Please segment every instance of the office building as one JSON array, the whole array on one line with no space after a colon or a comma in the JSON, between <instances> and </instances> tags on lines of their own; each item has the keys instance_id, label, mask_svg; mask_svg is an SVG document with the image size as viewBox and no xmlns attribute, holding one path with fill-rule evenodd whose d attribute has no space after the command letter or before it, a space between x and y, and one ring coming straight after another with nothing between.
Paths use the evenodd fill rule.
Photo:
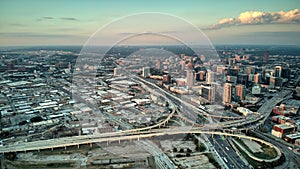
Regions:
<instances>
[{"instance_id":1,"label":"office building","mask_svg":"<svg viewBox=\"0 0 300 169\"><path fill-rule=\"evenodd\" d=\"M201 85L199 91L199 95L209 101L213 101L211 102L215 101L215 90L216 90L215 86L205 86Z\"/></svg>"},{"instance_id":2,"label":"office building","mask_svg":"<svg viewBox=\"0 0 300 169\"><path fill-rule=\"evenodd\" d=\"M240 100L241 101L245 99L245 86L240 84L238 85L236 85L235 87L236 97L237 95Z\"/></svg>"},{"instance_id":3,"label":"office building","mask_svg":"<svg viewBox=\"0 0 300 169\"><path fill-rule=\"evenodd\" d=\"M254 77L254 83L256 84L260 84L261 82L261 74L259 73L257 74L255 74Z\"/></svg>"},{"instance_id":4,"label":"office building","mask_svg":"<svg viewBox=\"0 0 300 169\"><path fill-rule=\"evenodd\" d=\"M268 51L264 51L264 55L263 60L264 62L268 62L269 56L269 52Z\"/></svg>"},{"instance_id":5,"label":"office building","mask_svg":"<svg viewBox=\"0 0 300 169\"><path fill-rule=\"evenodd\" d=\"M206 78L206 82L207 84L211 84L213 81L214 83L215 73L211 71L208 71L207 74Z\"/></svg>"},{"instance_id":6,"label":"office building","mask_svg":"<svg viewBox=\"0 0 300 169\"><path fill-rule=\"evenodd\" d=\"M194 80L195 72L192 70L188 69L187 71L186 69L186 85L187 87L191 87L194 86Z\"/></svg>"},{"instance_id":7,"label":"office building","mask_svg":"<svg viewBox=\"0 0 300 169\"><path fill-rule=\"evenodd\" d=\"M282 67L280 66L276 66L275 68L275 72L274 76L277 77L281 77L282 75Z\"/></svg>"},{"instance_id":8,"label":"office building","mask_svg":"<svg viewBox=\"0 0 300 169\"><path fill-rule=\"evenodd\" d=\"M231 102L232 94L232 84L230 83L225 83L223 89L223 103L227 104L225 103L229 103Z\"/></svg>"},{"instance_id":9,"label":"office building","mask_svg":"<svg viewBox=\"0 0 300 169\"><path fill-rule=\"evenodd\" d=\"M150 75L150 67L143 67L142 72L142 76L145 77L149 77Z\"/></svg>"}]
</instances>

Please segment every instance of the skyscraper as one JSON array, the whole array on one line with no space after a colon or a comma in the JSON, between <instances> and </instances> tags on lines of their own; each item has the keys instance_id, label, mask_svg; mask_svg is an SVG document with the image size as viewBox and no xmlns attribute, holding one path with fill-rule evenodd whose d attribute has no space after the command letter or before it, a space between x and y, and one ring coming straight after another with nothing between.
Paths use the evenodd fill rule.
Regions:
<instances>
[{"instance_id":1,"label":"skyscraper","mask_svg":"<svg viewBox=\"0 0 300 169\"><path fill-rule=\"evenodd\" d=\"M232 92L232 84L228 83L226 83L224 84L223 93L223 102L224 104L229 103L231 102Z\"/></svg>"},{"instance_id":2,"label":"skyscraper","mask_svg":"<svg viewBox=\"0 0 300 169\"><path fill-rule=\"evenodd\" d=\"M264 62L268 62L269 56L269 52L268 51L264 51L264 56L263 60Z\"/></svg>"},{"instance_id":3,"label":"skyscraper","mask_svg":"<svg viewBox=\"0 0 300 169\"><path fill-rule=\"evenodd\" d=\"M276 66L275 69L275 77L281 77L282 73L282 67L280 66Z\"/></svg>"},{"instance_id":4,"label":"skyscraper","mask_svg":"<svg viewBox=\"0 0 300 169\"><path fill-rule=\"evenodd\" d=\"M216 87L214 86L202 86L204 85L200 86L199 94L204 98L209 101L213 101L212 102L216 100L214 100L215 98L215 93Z\"/></svg>"},{"instance_id":5,"label":"skyscraper","mask_svg":"<svg viewBox=\"0 0 300 169\"><path fill-rule=\"evenodd\" d=\"M145 77L149 77L150 75L150 67L143 67L142 72L142 76Z\"/></svg>"},{"instance_id":6,"label":"skyscraper","mask_svg":"<svg viewBox=\"0 0 300 169\"><path fill-rule=\"evenodd\" d=\"M244 100L245 96L245 89L244 85L238 84L240 85L236 85L235 89L236 88L235 92L236 90L236 96L238 96L240 100Z\"/></svg>"},{"instance_id":7,"label":"skyscraper","mask_svg":"<svg viewBox=\"0 0 300 169\"><path fill-rule=\"evenodd\" d=\"M207 74L206 79L206 83L208 84L212 84L210 83L214 82L214 76L215 76L214 72L210 71L208 71Z\"/></svg>"},{"instance_id":8,"label":"skyscraper","mask_svg":"<svg viewBox=\"0 0 300 169\"><path fill-rule=\"evenodd\" d=\"M194 86L194 76L195 72L192 70L188 69L187 71L186 69L186 85L187 87L191 87Z\"/></svg>"},{"instance_id":9,"label":"skyscraper","mask_svg":"<svg viewBox=\"0 0 300 169\"><path fill-rule=\"evenodd\" d=\"M261 82L261 74L259 73L254 75L254 80L255 84L260 84Z\"/></svg>"}]
</instances>

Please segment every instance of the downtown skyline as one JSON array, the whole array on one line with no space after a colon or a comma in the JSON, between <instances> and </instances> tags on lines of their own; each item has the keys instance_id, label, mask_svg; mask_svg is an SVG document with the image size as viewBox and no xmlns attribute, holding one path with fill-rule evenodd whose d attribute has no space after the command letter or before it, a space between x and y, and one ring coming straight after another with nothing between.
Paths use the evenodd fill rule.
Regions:
<instances>
[{"instance_id":1,"label":"downtown skyline","mask_svg":"<svg viewBox=\"0 0 300 169\"><path fill-rule=\"evenodd\" d=\"M45 1L41 2L32 0L25 3L18 1L2 1L0 9L0 34L1 38L0 42L0 46L23 46L46 45L83 45L93 33L102 27L125 16L147 12L151 12L169 14L183 19L197 27L204 32L213 44L264 44L287 45L296 45L300 44L300 4L298 0L290 1L249 1L245 2L232 0L227 2L217 1L204 2L192 1L185 2L181 1L148 2L134 1L116 1L112 2L100 1L79 2L65 1ZM135 28L130 28L130 30L123 29L117 34L134 33ZM185 30L177 27L180 32ZM140 24L143 25L143 20Z\"/></svg>"}]
</instances>

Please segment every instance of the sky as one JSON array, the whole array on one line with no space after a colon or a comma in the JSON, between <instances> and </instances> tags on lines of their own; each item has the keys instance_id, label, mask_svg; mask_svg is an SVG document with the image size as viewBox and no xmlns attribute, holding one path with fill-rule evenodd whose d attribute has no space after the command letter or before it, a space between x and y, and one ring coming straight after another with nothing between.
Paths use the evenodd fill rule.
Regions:
<instances>
[{"instance_id":1,"label":"sky","mask_svg":"<svg viewBox=\"0 0 300 169\"><path fill-rule=\"evenodd\" d=\"M91 36L95 36L95 32L108 25L113 22L118 22L126 16L139 13L150 12L163 13L178 17L190 23L201 30L213 44L263 44L286 45L300 45L300 0L267 0L263 1L259 0L215 0L203 1L199 0L195 1L189 0L182 1L170 0L161 1L157 0L148 1L136 0L116 0L112 1L90 0L86 1L64 0L28 0L24 1L18 0L0 0L0 46L18 46L51 45L84 45ZM165 27L156 22L156 18L152 20L139 18L133 26L128 25L123 23L122 27L115 28L107 33L103 41L109 41L109 37L118 34L137 33L150 23L162 29L157 32L177 31L185 31L188 37L192 37L191 33L185 30L183 26L169 27Z\"/></svg>"}]
</instances>

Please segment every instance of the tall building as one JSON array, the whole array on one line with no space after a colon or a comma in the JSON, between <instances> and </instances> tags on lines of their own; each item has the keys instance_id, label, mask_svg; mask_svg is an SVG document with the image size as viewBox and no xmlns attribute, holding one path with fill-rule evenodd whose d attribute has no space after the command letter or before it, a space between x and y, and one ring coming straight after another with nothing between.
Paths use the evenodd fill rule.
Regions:
<instances>
[{"instance_id":1,"label":"tall building","mask_svg":"<svg viewBox=\"0 0 300 169\"><path fill-rule=\"evenodd\" d=\"M245 86L240 84L238 85L236 85L235 90L236 88L235 92L236 90L236 96L238 96L241 101L245 99Z\"/></svg>"},{"instance_id":2,"label":"tall building","mask_svg":"<svg viewBox=\"0 0 300 169\"><path fill-rule=\"evenodd\" d=\"M269 84L269 88L282 87L284 80L283 82L283 78L277 77L270 77Z\"/></svg>"},{"instance_id":3,"label":"tall building","mask_svg":"<svg viewBox=\"0 0 300 169\"><path fill-rule=\"evenodd\" d=\"M142 76L145 77L149 77L150 75L150 67L143 67L142 72Z\"/></svg>"},{"instance_id":4,"label":"tall building","mask_svg":"<svg viewBox=\"0 0 300 169\"><path fill-rule=\"evenodd\" d=\"M162 61L158 60L156 62L156 69L161 69L161 62Z\"/></svg>"},{"instance_id":5,"label":"tall building","mask_svg":"<svg viewBox=\"0 0 300 169\"><path fill-rule=\"evenodd\" d=\"M256 84L260 84L261 82L261 74L259 73L257 74L255 74L254 77L254 83Z\"/></svg>"},{"instance_id":6,"label":"tall building","mask_svg":"<svg viewBox=\"0 0 300 169\"><path fill-rule=\"evenodd\" d=\"M214 80L215 76L214 78L215 74L213 71L208 71L207 73L206 80L207 85L208 84L212 84L210 83L214 82Z\"/></svg>"},{"instance_id":7,"label":"tall building","mask_svg":"<svg viewBox=\"0 0 300 169\"><path fill-rule=\"evenodd\" d=\"M248 83L248 75L246 74L238 74L237 81L238 85L239 84L247 85Z\"/></svg>"},{"instance_id":8,"label":"tall building","mask_svg":"<svg viewBox=\"0 0 300 169\"><path fill-rule=\"evenodd\" d=\"M7 71L10 71L14 69L14 63L13 62L9 62L7 65Z\"/></svg>"},{"instance_id":9,"label":"tall building","mask_svg":"<svg viewBox=\"0 0 300 169\"><path fill-rule=\"evenodd\" d=\"M227 104L225 103L229 103L231 102L232 92L232 84L228 83L225 83L223 89L223 103Z\"/></svg>"},{"instance_id":10,"label":"tall building","mask_svg":"<svg viewBox=\"0 0 300 169\"><path fill-rule=\"evenodd\" d=\"M263 60L264 62L268 62L269 56L269 52L268 51L264 51L264 56Z\"/></svg>"},{"instance_id":11,"label":"tall building","mask_svg":"<svg viewBox=\"0 0 300 169\"><path fill-rule=\"evenodd\" d=\"M192 70L188 69L187 71L186 69L186 85L187 87L191 87L194 86L194 78L195 72Z\"/></svg>"},{"instance_id":12,"label":"tall building","mask_svg":"<svg viewBox=\"0 0 300 169\"><path fill-rule=\"evenodd\" d=\"M199 94L202 96L200 97L202 97L209 101L213 101L211 102L215 101L215 90L216 90L215 86L202 86L204 85L200 86Z\"/></svg>"},{"instance_id":13,"label":"tall building","mask_svg":"<svg viewBox=\"0 0 300 169\"><path fill-rule=\"evenodd\" d=\"M281 77L282 75L282 67L280 66L276 66L275 69L275 75L273 76L277 77Z\"/></svg>"},{"instance_id":14,"label":"tall building","mask_svg":"<svg viewBox=\"0 0 300 169\"><path fill-rule=\"evenodd\" d=\"M239 70L238 68L229 68L227 72L227 75L234 76L238 76Z\"/></svg>"},{"instance_id":15,"label":"tall building","mask_svg":"<svg viewBox=\"0 0 300 169\"><path fill-rule=\"evenodd\" d=\"M283 68L282 70L281 77L285 78L290 79L291 70L288 68Z\"/></svg>"},{"instance_id":16,"label":"tall building","mask_svg":"<svg viewBox=\"0 0 300 169\"><path fill-rule=\"evenodd\" d=\"M197 74L199 74L199 79L200 81L204 81L205 79L205 73L206 75L205 71L201 71Z\"/></svg>"},{"instance_id":17,"label":"tall building","mask_svg":"<svg viewBox=\"0 0 300 169\"><path fill-rule=\"evenodd\" d=\"M256 67L250 66L248 66L247 69L247 74L255 74L256 72Z\"/></svg>"},{"instance_id":18,"label":"tall building","mask_svg":"<svg viewBox=\"0 0 300 169\"><path fill-rule=\"evenodd\" d=\"M248 80L249 82L253 82L254 80L254 74L249 74L248 76Z\"/></svg>"}]
</instances>

